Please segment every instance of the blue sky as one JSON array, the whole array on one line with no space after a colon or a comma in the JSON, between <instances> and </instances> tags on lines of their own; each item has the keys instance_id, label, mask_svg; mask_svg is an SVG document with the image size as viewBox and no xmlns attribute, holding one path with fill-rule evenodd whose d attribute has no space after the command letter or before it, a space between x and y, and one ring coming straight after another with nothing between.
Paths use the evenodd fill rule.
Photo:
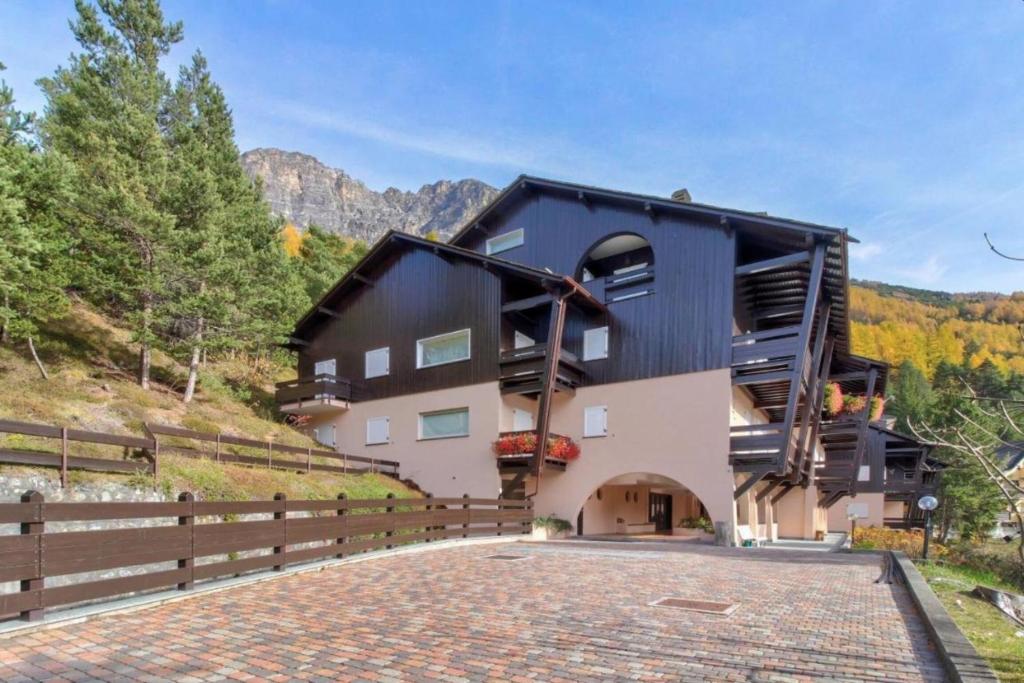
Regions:
<instances>
[{"instance_id":1,"label":"blue sky","mask_svg":"<svg viewBox=\"0 0 1024 683\"><path fill-rule=\"evenodd\" d=\"M172 74L197 46L204 51L234 110L240 148L268 146L308 152L381 190L389 185L411 190L436 179L474 177L500 187L523 172L664 196L685 185L698 201L846 227L863 242L851 251L853 276L945 290L1024 290L1024 265L1002 261L989 252L981 234L987 230L1004 249L1024 255L1024 1L1012 0L969 2L590 2L185 2L164 0L167 17L184 20L186 37L167 63ZM34 79L52 72L76 48L67 29L72 2L0 2L0 60L23 109L43 107Z\"/></svg>"}]
</instances>

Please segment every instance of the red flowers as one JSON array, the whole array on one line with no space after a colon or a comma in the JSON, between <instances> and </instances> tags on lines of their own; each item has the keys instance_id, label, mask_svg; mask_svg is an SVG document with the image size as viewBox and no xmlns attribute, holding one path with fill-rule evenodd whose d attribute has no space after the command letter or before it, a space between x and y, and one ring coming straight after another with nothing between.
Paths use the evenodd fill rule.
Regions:
<instances>
[{"instance_id":1,"label":"red flowers","mask_svg":"<svg viewBox=\"0 0 1024 683\"><path fill-rule=\"evenodd\" d=\"M519 432L501 436L493 445L493 451L497 456L532 455L535 451L537 443L537 436L535 432ZM569 437L554 435L548 438L545 457L568 461L578 458L580 454L580 446Z\"/></svg>"}]
</instances>

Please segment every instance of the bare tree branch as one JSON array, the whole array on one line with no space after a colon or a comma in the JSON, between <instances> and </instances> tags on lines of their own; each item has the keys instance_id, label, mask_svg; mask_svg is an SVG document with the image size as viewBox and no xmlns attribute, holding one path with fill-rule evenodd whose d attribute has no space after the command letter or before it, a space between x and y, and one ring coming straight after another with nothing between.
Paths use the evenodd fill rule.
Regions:
<instances>
[{"instance_id":1,"label":"bare tree branch","mask_svg":"<svg viewBox=\"0 0 1024 683\"><path fill-rule=\"evenodd\" d=\"M995 247L988 236L987 232L983 233L986 242L991 250L999 256L1005 259L1013 261L1024 262L1024 258L1020 257L1011 256L1002 252Z\"/></svg>"}]
</instances>

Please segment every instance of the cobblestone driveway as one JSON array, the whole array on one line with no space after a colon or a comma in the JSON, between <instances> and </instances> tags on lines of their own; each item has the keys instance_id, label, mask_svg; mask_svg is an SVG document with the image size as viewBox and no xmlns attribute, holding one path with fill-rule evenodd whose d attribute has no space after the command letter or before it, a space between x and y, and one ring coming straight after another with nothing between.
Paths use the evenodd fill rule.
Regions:
<instances>
[{"instance_id":1,"label":"cobblestone driveway","mask_svg":"<svg viewBox=\"0 0 1024 683\"><path fill-rule=\"evenodd\" d=\"M621 545L515 544L464 546L384 558L225 590L184 601L0 640L1 681L78 680L212 681L216 680L327 681L441 680L445 681L718 680L858 680L891 681L944 680L941 668L903 587L873 584L879 572L877 557L691 547L662 552L637 551ZM666 596L740 603L733 615L722 616L647 605ZM485 558L496 553L524 555L529 559L509 562Z\"/></svg>"}]
</instances>

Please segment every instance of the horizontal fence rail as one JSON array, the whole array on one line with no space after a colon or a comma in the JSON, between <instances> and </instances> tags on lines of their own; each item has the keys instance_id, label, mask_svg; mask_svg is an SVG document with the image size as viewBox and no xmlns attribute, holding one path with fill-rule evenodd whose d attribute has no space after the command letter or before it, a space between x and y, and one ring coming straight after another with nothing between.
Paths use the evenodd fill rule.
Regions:
<instances>
[{"instance_id":1,"label":"horizontal fence rail","mask_svg":"<svg viewBox=\"0 0 1024 683\"><path fill-rule=\"evenodd\" d=\"M190 493L182 493L177 502L109 503L47 503L39 492L27 492L20 503L0 504L0 524L20 525L20 533L0 535L0 582L19 582L20 591L0 594L0 619L39 620L48 609L145 591L174 588L188 591L196 582L261 570L280 570L290 565L334 558L406 544L483 535L523 534L530 532L533 516L532 501L463 498L433 498L350 500L341 495L335 500L290 500L278 493L273 500L238 502L196 502ZM100 520L144 521L158 525L104 530L54 531L47 524L93 522ZM102 574L73 582L66 580L86 572Z\"/></svg>"},{"instance_id":2,"label":"horizontal fence rail","mask_svg":"<svg viewBox=\"0 0 1024 683\"><path fill-rule=\"evenodd\" d=\"M62 486L67 486L69 469L116 473L144 472L157 476L160 452L192 458L203 458L232 463L308 472L359 473L375 472L398 476L399 465L398 461L377 459L323 450L293 446L217 433L208 433L161 425L144 424L145 437L120 435L0 419L0 434L9 434L56 441L56 451L50 451L0 445L0 464L8 464L60 468ZM75 455L71 452L73 443L117 447L121 449L121 459ZM183 445L183 439L192 443ZM242 447L249 452L239 452Z\"/></svg>"}]
</instances>

